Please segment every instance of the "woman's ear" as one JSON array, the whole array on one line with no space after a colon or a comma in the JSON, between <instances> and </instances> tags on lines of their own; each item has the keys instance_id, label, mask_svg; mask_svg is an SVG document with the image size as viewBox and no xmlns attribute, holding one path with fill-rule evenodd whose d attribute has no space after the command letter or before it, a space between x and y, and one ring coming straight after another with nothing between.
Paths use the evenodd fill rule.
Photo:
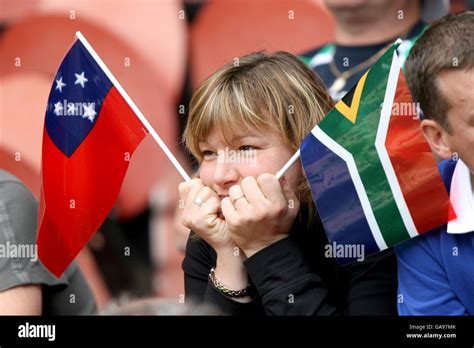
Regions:
<instances>
[{"instance_id":1,"label":"woman's ear","mask_svg":"<svg viewBox=\"0 0 474 348\"><path fill-rule=\"evenodd\" d=\"M421 121L421 128L424 135L431 148L440 158L445 159L450 159L452 156L452 152L449 145L448 140L448 133L437 121L426 119Z\"/></svg>"}]
</instances>

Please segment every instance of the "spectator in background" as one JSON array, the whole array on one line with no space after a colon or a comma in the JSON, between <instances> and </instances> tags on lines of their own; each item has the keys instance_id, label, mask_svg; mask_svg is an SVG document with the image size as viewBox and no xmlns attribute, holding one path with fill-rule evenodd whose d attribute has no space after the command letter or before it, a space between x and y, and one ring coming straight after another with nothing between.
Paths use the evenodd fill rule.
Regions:
<instances>
[{"instance_id":1,"label":"spectator in background","mask_svg":"<svg viewBox=\"0 0 474 348\"><path fill-rule=\"evenodd\" d=\"M446 11L448 1L444 0L421 1L415 0L357 0L353 1L339 0L325 0L325 4L335 19L335 31L334 42L305 53L301 57L322 79L334 101L340 100L398 37L404 40L399 49L403 62L416 40L428 26L421 20L421 4L425 13L430 13L431 17Z\"/></svg>"},{"instance_id":2,"label":"spectator in background","mask_svg":"<svg viewBox=\"0 0 474 348\"><path fill-rule=\"evenodd\" d=\"M0 169L0 315L77 315L82 314L89 315L94 313L96 309L95 299L77 264L73 262L59 279L54 276L45 268L37 257L36 238L38 214L37 202L22 182L12 175Z\"/></svg>"},{"instance_id":3,"label":"spectator in background","mask_svg":"<svg viewBox=\"0 0 474 348\"><path fill-rule=\"evenodd\" d=\"M398 258L398 277L399 281L398 310L400 315L474 315L474 12L470 11L456 15L449 15L434 23L420 38L414 46L406 63L406 71L407 81L415 100L419 103L424 115L421 125L423 132L433 151L443 160L439 165L442 176L450 195L451 201L458 218L431 232L401 244L395 248Z\"/></svg>"}]
</instances>

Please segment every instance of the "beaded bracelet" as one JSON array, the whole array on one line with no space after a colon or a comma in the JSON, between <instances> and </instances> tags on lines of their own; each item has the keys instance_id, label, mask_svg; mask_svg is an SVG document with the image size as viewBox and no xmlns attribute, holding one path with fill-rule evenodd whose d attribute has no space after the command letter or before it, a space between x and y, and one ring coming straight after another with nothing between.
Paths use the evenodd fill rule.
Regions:
<instances>
[{"instance_id":1,"label":"beaded bracelet","mask_svg":"<svg viewBox=\"0 0 474 348\"><path fill-rule=\"evenodd\" d=\"M237 290L233 290L226 288L223 284L219 282L215 276L215 271L212 267L209 274L209 278L214 288L223 294L229 297L235 298L239 298L247 296L250 294L251 286L252 285L248 285L245 289Z\"/></svg>"}]
</instances>

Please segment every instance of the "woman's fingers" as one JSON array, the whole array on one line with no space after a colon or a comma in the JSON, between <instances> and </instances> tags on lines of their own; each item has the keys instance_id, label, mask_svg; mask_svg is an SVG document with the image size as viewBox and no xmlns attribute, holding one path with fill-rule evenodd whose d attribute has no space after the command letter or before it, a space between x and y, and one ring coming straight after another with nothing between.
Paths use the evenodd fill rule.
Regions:
<instances>
[{"instance_id":1,"label":"woman's fingers","mask_svg":"<svg viewBox=\"0 0 474 348\"><path fill-rule=\"evenodd\" d=\"M180 196L180 200L179 207L182 208L181 217L181 222L185 227L190 228L191 223L190 222L189 214L190 206L189 200L190 194L192 190L198 190L201 183L200 179L192 179L192 180L185 182L180 183L178 187L179 194Z\"/></svg>"},{"instance_id":2,"label":"woman's fingers","mask_svg":"<svg viewBox=\"0 0 474 348\"><path fill-rule=\"evenodd\" d=\"M187 197L185 205L185 210L190 211L194 211L197 205L195 202L196 198L201 190L204 186L200 185L201 184L197 184L193 186L192 186Z\"/></svg>"},{"instance_id":3,"label":"woman's fingers","mask_svg":"<svg viewBox=\"0 0 474 348\"><path fill-rule=\"evenodd\" d=\"M220 203L221 203L219 199L214 196L212 196L207 199L206 200L201 207L201 213L203 216L210 215L215 215L218 211L221 205Z\"/></svg>"},{"instance_id":4,"label":"woman's fingers","mask_svg":"<svg viewBox=\"0 0 474 348\"><path fill-rule=\"evenodd\" d=\"M220 200L214 196L207 198L206 200L199 209L198 218L193 223L198 230L206 230L212 228L213 224L215 224L215 220L218 216L217 217L217 213L220 208Z\"/></svg>"},{"instance_id":5,"label":"woman's fingers","mask_svg":"<svg viewBox=\"0 0 474 348\"><path fill-rule=\"evenodd\" d=\"M192 187L196 186L197 185L202 185L202 183L200 179L193 179L191 180L186 182L181 182L178 187L179 195L180 195L180 199L184 201L185 202L190 191Z\"/></svg>"},{"instance_id":6,"label":"woman's fingers","mask_svg":"<svg viewBox=\"0 0 474 348\"><path fill-rule=\"evenodd\" d=\"M282 186L280 182L274 174L265 173L260 175L256 179L261 190L268 201L273 204L277 204L283 202L281 201L286 201L282 190Z\"/></svg>"},{"instance_id":7,"label":"woman's fingers","mask_svg":"<svg viewBox=\"0 0 474 348\"><path fill-rule=\"evenodd\" d=\"M216 215L216 218L220 207L220 198L210 187L202 185L200 181L198 181L190 185L189 191L187 195L182 218L183 225L191 229L205 229L209 227L208 225L209 221L206 221L209 215Z\"/></svg>"},{"instance_id":8,"label":"woman's fingers","mask_svg":"<svg viewBox=\"0 0 474 348\"><path fill-rule=\"evenodd\" d=\"M257 181L254 177L248 177L243 178L240 185L244 194L248 201L253 207L257 207L266 203L266 198L261 189Z\"/></svg>"},{"instance_id":9,"label":"woman's fingers","mask_svg":"<svg viewBox=\"0 0 474 348\"><path fill-rule=\"evenodd\" d=\"M203 206L210 198L214 198L219 200L219 196L210 188L206 186L201 186L197 191L191 190L189 196L188 195L189 203L188 201L190 212L196 214L200 211Z\"/></svg>"},{"instance_id":10,"label":"woman's fingers","mask_svg":"<svg viewBox=\"0 0 474 348\"><path fill-rule=\"evenodd\" d=\"M204 186L199 179L193 179L191 184L189 186L189 191L186 198L183 214L183 216L186 216L186 221L185 225L192 225L194 220L196 221L205 214L217 214L218 210L220 206L220 199L216 192L214 192L209 186ZM205 212L201 209L205 206L207 210ZM185 191L185 187L181 189ZM212 202L208 203L209 199Z\"/></svg>"},{"instance_id":11,"label":"woman's fingers","mask_svg":"<svg viewBox=\"0 0 474 348\"><path fill-rule=\"evenodd\" d=\"M239 185L233 185L229 190L229 196L231 204L234 206L235 210L242 214L247 212L252 209L251 208L248 201L246 196L242 190L241 186Z\"/></svg>"},{"instance_id":12,"label":"woman's fingers","mask_svg":"<svg viewBox=\"0 0 474 348\"><path fill-rule=\"evenodd\" d=\"M238 220L239 215L232 201L232 199L230 196L223 199L222 198L221 204L222 214L223 214L225 218L227 223L235 224Z\"/></svg>"}]
</instances>

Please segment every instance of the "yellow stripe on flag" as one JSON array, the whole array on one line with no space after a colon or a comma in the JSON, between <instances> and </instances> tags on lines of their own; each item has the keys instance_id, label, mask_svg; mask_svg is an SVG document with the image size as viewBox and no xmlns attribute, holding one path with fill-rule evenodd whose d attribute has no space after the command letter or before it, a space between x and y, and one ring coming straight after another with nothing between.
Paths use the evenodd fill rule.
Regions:
<instances>
[{"instance_id":1,"label":"yellow stripe on flag","mask_svg":"<svg viewBox=\"0 0 474 348\"><path fill-rule=\"evenodd\" d=\"M357 84L352 101L350 108L346 103L341 100L334 107L345 117L351 122L355 124L357 116L360 101L363 88L364 88L365 81L368 74L368 70L361 78Z\"/></svg>"}]
</instances>

